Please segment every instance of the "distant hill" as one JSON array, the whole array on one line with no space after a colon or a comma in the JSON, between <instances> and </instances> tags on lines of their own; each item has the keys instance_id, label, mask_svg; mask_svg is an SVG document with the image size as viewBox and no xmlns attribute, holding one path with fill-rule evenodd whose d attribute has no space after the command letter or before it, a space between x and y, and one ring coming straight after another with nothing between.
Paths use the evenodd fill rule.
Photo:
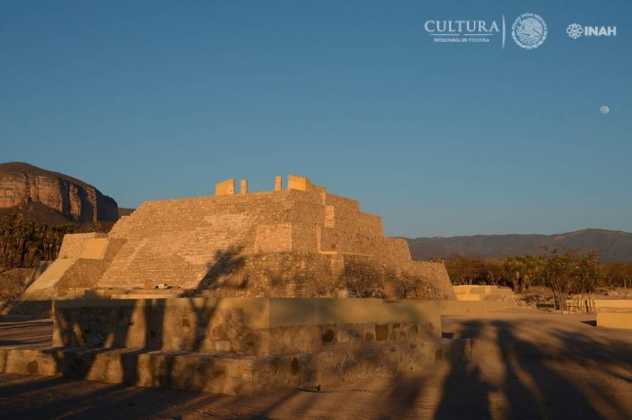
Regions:
<instances>
[{"instance_id":1,"label":"distant hill","mask_svg":"<svg viewBox=\"0 0 632 420\"><path fill-rule=\"evenodd\" d=\"M599 229L586 229L573 232L551 235L522 235L518 234L496 235L485 235L421 238L407 239L414 259L446 258L459 255L469 257L501 257L523 255L541 255L556 249L561 251L570 250L593 251L599 254L603 261L619 261L632 262L632 233Z\"/></svg>"},{"instance_id":2,"label":"distant hill","mask_svg":"<svg viewBox=\"0 0 632 420\"><path fill-rule=\"evenodd\" d=\"M118 206L115 200L108 196L103 194L92 185L67 175L47 170L22 162L0 163L0 215L18 212L24 215L26 219L48 224L58 224L63 222L82 223L115 222L119 216Z\"/></svg>"},{"instance_id":3,"label":"distant hill","mask_svg":"<svg viewBox=\"0 0 632 420\"><path fill-rule=\"evenodd\" d=\"M47 170L22 162L0 163L0 273L7 269L36 267L43 261L55 260L64 235L68 233L96 231L107 232L119 217L119 211L124 214L130 214L130 209L119 209L115 200L103 194L90 184L67 175Z\"/></svg>"}]
</instances>

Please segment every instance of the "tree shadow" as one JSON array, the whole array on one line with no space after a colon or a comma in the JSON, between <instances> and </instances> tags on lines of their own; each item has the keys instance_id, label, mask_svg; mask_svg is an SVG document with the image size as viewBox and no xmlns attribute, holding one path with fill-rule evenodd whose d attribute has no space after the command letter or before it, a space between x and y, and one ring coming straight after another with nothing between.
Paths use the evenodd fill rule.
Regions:
<instances>
[{"instance_id":1,"label":"tree shadow","mask_svg":"<svg viewBox=\"0 0 632 420\"><path fill-rule=\"evenodd\" d=\"M205 291L221 288L242 289L246 289L249 283L247 276L236 276L246 264L246 256L242 254L243 250L243 246L232 246L228 248L217 250L214 256L213 262L208 264L206 273L196 287L182 296L196 296Z\"/></svg>"},{"instance_id":2,"label":"tree shadow","mask_svg":"<svg viewBox=\"0 0 632 420\"><path fill-rule=\"evenodd\" d=\"M52 418L96 418L100 419L123 418L151 418L157 417L176 418L172 415L165 416L173 406L187 407L191 403L202 405L208 404L219 397L201 393L153 388L139 388L121 384L106 384L78 381L68 378L56 377L39 380L30 378L29 382L0 384L0 393L4 400L2 415L7 418L47 419Z\"/></svg>"},{"instance_id":3,"label":"tree shadow","mask_svg":"<svg viewBox=\"0 0 632 420\"><path fill-rule=\"evenodd\" d=\"M51 300L40 300L36 301L30 300L20 300L13 303L7 308L8 310L7 315L2 317L5 318L18 317L24 320L32 320L48 318L51 314L52 302Z\"/></svg>"},{"instance_id":4,"label":"tree shadow","mask_svg":"<svg viewBox=\"0 0 632 420\"><path fill-rule=\"evenodd\" d=\"M394 376L390 382L389 390L385 398L381 401L380 418L389 419L395 419L406 418L412 415L416 408L421 395L427 385L427 378L422 375L408 375L399 373Z\"/></svg>"},{"instance_id":5,"label":"tree shadow","mask_svg":"<svg viewBox=\"0 0 632 420\"><path fill-rule=\"evenodd\" d=\"M534 414L526 417L563 418L567 417L591 419L605 418L596 409L589 395L585 394L571 378L551 367L548 362L558 360L568 362L598 361L603 358L602 347L593 342L582 340L578 343L577 338L584 335L574 333L565 337L558 335L562 344L555 347L538 344L519 338L513 331L515 327L505 321L495 321L491 323L498 329L498 343L501 350L503 362L508 369L505 387L512 414L524 415L530 411ZM516 363L532 380L537 390L527 391L518 377L513 367ZM618 412L623 408L612 398L610 403ZM526 396L533 404L524 404ZM533 407L537 407L540 413L533 413Z\"/></svg>"},{"instance_id":6,"label":"tree shadow","mask_svg":"<svg viewBox=\"0 0 632 420\"><path fill-rule=\"evenodd\" d=\"M632 371L632 346L627 342L592 336L581 331L553 328L544 339L523 336L516 331L522 326L537 328L536 321L466 321L460 336L474 339L472 348L479 353L468 362L451 356L449 372L445 380L438 409L435 413L436 418L464 418L484 418L498 417L516 419L555 418L599 419L604 418L629 418L629 410L624 405L621 395L614 397L611 381L617 381L621 388L632 383L632 375L625 373ZM479 374L497 365L501 367L502 375L494 380ZM498 351L497 355L485 352L487 347L477 348L477 341L491 340ZM589 367L597 371L602 380L588 380L582 377L591 375L584 370ZM484 328L490 328L495 334L493 339L479 333Z\"/></svg>"},{"instance_id":7,"label":"tree shadow","mask_svg":"<svg viewBox=\"0 0 632 420\"><path fill-rule=\"evenodd\" d=\"M465 412L468 418L486 419L491 417L488 402L489 393L494 389L482 379L480 367L470 363L464 359L466 352L462 347L468 344L464 339L477 339L482 333L484 325L479 321L468 321L464 325L460 334L461 340L451 342L451 348L448 355L449 371L443 384L442 397L435 413L435 419L455 419L462 418Z\"/></svg>"}]
</instances>

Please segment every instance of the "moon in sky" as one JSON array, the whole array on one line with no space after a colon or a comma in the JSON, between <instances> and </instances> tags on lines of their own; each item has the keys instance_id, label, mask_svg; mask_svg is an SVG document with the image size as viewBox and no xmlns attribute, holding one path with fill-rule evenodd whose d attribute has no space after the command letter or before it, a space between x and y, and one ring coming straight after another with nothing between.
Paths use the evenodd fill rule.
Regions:
<instances>
[{"instance_id":1,"label":"moon in sky","mask_svg":"<svg viewBox=\"0 0 632 420\"><path fill-rule=\"evenodd\" d=\"M609 113L610 111L610 110L609 106L605 105L602 105L600 108L600 113L604 115Z\"/></svg>"}]
</instances>

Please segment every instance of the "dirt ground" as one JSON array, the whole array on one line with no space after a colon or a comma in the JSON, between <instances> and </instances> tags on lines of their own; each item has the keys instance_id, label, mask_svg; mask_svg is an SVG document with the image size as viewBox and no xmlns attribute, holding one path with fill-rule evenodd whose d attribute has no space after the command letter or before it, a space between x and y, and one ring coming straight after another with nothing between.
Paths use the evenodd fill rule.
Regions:
<instances>
[{"instance_id":1,"label":"dirt ground","mask_svg":"<svg viewBox=\"0 0 632 420\"><path fill-rule=\"evenodd\" d=\"M243 397L231 397L163 389L146 389L71 380L55 377L29 377L14 375L0 375L0 413L3 418L60 418L250 419L423 419L427 418L446 419L594 419L632 419L632 331L601 329L594 326L594 316L515 311L474 317L453 317L444 320L444 339L474 338L472 360L467 363L457 360L443 359L420 375L373 379L312 392L290 390ZM0 323L0 345L32 344L45 345L47 321L32 321L20 329L16 323Z\"/></svg>"}]
</instances>

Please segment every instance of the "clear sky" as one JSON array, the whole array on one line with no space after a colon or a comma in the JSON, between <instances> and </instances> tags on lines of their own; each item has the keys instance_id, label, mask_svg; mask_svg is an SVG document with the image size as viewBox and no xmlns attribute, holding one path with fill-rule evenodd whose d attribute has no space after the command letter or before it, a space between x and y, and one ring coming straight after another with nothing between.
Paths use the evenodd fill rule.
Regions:
<instances>
[{"instance_id":1,"label":"clear sky","mask_svg":"<svg viewBox=\"0 0 632 420\"><path fill-rule=\"evenodd\" d=\"M0 3L0 161L23 161L81 178L117 200L122 207L136 207L142 200L210 194L217 179L248 177L252 190L272 190L274 174L304 174L333 192L359 199L365 210L383 215L387 233L416 236L492 233L553 233L591 227L632 231L632 4L629 0L589 1L331 1L221 0L175 1L4 1ZM427 19L498 19L505 14L509 26L518 15L529 11L541 15L549 26L545 44L534 50L521 49L508 37L507 46L435 44L423 28ZM617 25L617 37L570 39L564 29L573 22L589 25ZM599 113L602 104L611 107L608 114Z\"/></svg>"}]
</instances>

